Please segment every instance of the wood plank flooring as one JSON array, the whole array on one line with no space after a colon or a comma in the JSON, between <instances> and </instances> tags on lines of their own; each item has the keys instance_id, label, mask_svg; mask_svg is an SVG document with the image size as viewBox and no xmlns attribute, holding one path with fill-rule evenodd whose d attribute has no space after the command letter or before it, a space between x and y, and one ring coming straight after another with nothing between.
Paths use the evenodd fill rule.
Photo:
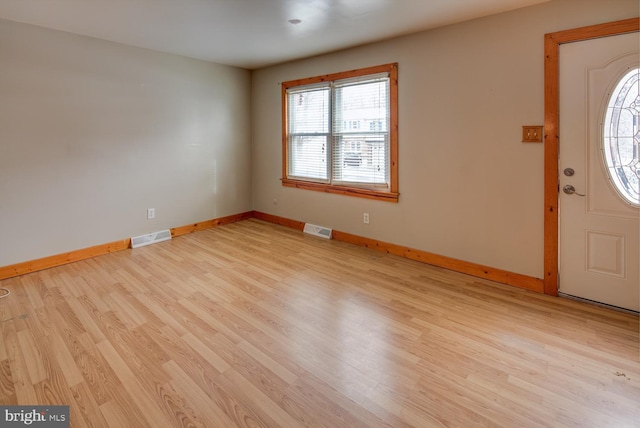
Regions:
<instances>
[{"instance_id":1,"label":"wood plank flooring","mask_svg":"<svg viewBox=\"0 0 640 428\"><path fill-rule=\"evenodd\" d=\"M307 236L295 230L254 220L246 220L133 250L119 252L0 282L12 295L0 300L0 404L70 405L72 427L442 427L502 426L507 427L640 427L640 365L638 316L512 288L343 243Z\"/></svg>"}]
</instances>

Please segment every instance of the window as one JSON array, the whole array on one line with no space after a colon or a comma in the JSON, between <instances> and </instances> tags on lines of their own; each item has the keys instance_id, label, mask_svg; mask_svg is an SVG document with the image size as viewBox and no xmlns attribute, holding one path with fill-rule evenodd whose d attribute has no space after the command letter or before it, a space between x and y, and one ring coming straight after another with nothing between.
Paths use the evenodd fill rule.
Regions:
<instances>
[{"instance_id":1,"label":"window","mask_svg":"<svg viewBox=\"0 0 640 428\"><path fill-rule=\"evenodd\" d=\"M397 63L340 73L286 82L282 83L283 123L283 185L300 188L396 202L398 197Z\"/></svg>"},{"instance_id":2,"label":"window","mask_svg":"<svg viewBox=\"0 0 640 428\"><path fill-rule=\"evenodd\" d=\"M634 206L640 206L640 69L636 68L631 70L623 76L610 96L605 115L603 130L603 150L606 169L611 181L622 198L628 203Z\"/></svg>"}]
</instances>

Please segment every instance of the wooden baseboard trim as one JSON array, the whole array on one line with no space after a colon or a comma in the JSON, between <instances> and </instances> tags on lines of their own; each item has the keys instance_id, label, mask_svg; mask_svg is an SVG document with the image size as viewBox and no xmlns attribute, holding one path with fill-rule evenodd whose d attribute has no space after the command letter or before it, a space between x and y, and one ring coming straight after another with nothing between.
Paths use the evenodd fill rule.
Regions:
<instances>
[{"instance_id":1,"label":"wooden baseboard trim","mask_svg":"<svg viewBox=\"0 0 640 428\"><path fill-rule=\"evenodd\" d=\"M334 230L333 239L384 252L444 268L454 271L537 292L544 292L543 280L528 276L481 265L377 240ZM130 248L130 238L117 241L12 265L0 267L0 280L6 279L66 264ZM173 237L179 236L253 218L284 226L302 231L306 223L256 211L249 211L241 213L188 225L181 226L170 229Z\"/></svg>"},{"instance_id":2,"label":"wooden baseboard trim","mask_svg":"<svg viewBox=\"0 0 640 428\"><path fill-rule=\"evenodd\" d=\"M277 216L256 211L254 211L253 216L254 218L276 224L281 225L302 231L303 231L305 223L298 221L285 218Z\"/></svg>"},{"instance_id":3,"label":"wooden baseboard trim","mask_svg":"<svg viewBox=\"0 0 640 428\"><path fill-rule=\"evenodd\" d=\"M242 213L228 216L183 226L176 227L170 229L172 237L176 237L187 234L220 226L223 225L249 219L254 217L254 212L252 211Z\"/></svg>"},{"instance_id":4,"label":"wooden baseboard trim","mask_svg":"<svg viewBox=\"0 0 640 428\"><path fill-rule=\"evenodd\" d=\"M69 252L7 266L0 267L0 280L6 279L75 262L94 257L118 251L127 250L130 246L130 238L125 239ZM172 237L176 237L182 235L252 218L254 217L254 212L250 211L242 213L173 228L171 230Z\"/></svg>"},{"instance_id":5,"label":"wooden baseboard trim","mask_svg":"<svg viewBox=\"0 0 640 428\"><path fill-rule=\"evenodd\" d=\"M380 251L454 271L516 287L525 289L540 293L544 293L544 285L542 279L481 265L415 249L347 233L333 230L332 238L337 240ZM254 218L302 230L305 223L255 211Z\"/></svg>"},{"instance_id":6,"label":"wooden baseboard trim","mask_svg":"<svg viewBox=\"0 0 640 428\"><path fill-rule=\"evenodd\" d=\"M7 266L0 267L0 280L6 279L70 263L114 252L124 250L130 247L130 238L82 249L68 252Z\"/></svg>"}]
</instances>

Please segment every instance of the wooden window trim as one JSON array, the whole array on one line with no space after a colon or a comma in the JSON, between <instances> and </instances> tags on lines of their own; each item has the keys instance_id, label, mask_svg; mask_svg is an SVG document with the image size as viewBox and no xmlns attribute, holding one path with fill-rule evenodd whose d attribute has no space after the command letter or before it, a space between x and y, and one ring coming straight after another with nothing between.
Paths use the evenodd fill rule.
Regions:
<instances>
[{"instance_id":1,"label":"wooden window trim","mask_svg":"<svg viewBox=\"0 0 640 428\"><path fill-rule=\"evenodd\" d=\"M398 202L399 195L398 190L398 63L392 63L372 67L283 82L281 86L282 126L282 186L345 195L391 202ZM389 72L390 84L390 127L389 131L390 181L389 189L378 190L374 187L333 185L287 178L288 155L287 102L287 89L294 87L367 75Z\"/></svg>"}]
</instances>

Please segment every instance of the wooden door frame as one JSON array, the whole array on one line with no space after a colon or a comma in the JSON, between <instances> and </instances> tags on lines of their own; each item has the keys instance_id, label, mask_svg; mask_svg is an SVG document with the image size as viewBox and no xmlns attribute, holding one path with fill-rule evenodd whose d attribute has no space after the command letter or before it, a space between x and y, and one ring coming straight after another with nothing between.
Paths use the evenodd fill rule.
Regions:
<instances>
[{"instance_id":1,"label":"wooden door frame","mask_svg":"<svg viewBox=\"0 0 640 428\"><path fill-rule=\"evenodd\" d=\"M559 252L559 220L558 216L559 174L558 167L559 145L559 61L560 45L569 43L629 33L640 31L640 18L635 18L629 19L545 34L544 51L545 56L544 75L544 131L545 135L544 154L544 202L545 206L544 221L544 293L556 296L558 292Z\"/></svg>"}]
</instances>

